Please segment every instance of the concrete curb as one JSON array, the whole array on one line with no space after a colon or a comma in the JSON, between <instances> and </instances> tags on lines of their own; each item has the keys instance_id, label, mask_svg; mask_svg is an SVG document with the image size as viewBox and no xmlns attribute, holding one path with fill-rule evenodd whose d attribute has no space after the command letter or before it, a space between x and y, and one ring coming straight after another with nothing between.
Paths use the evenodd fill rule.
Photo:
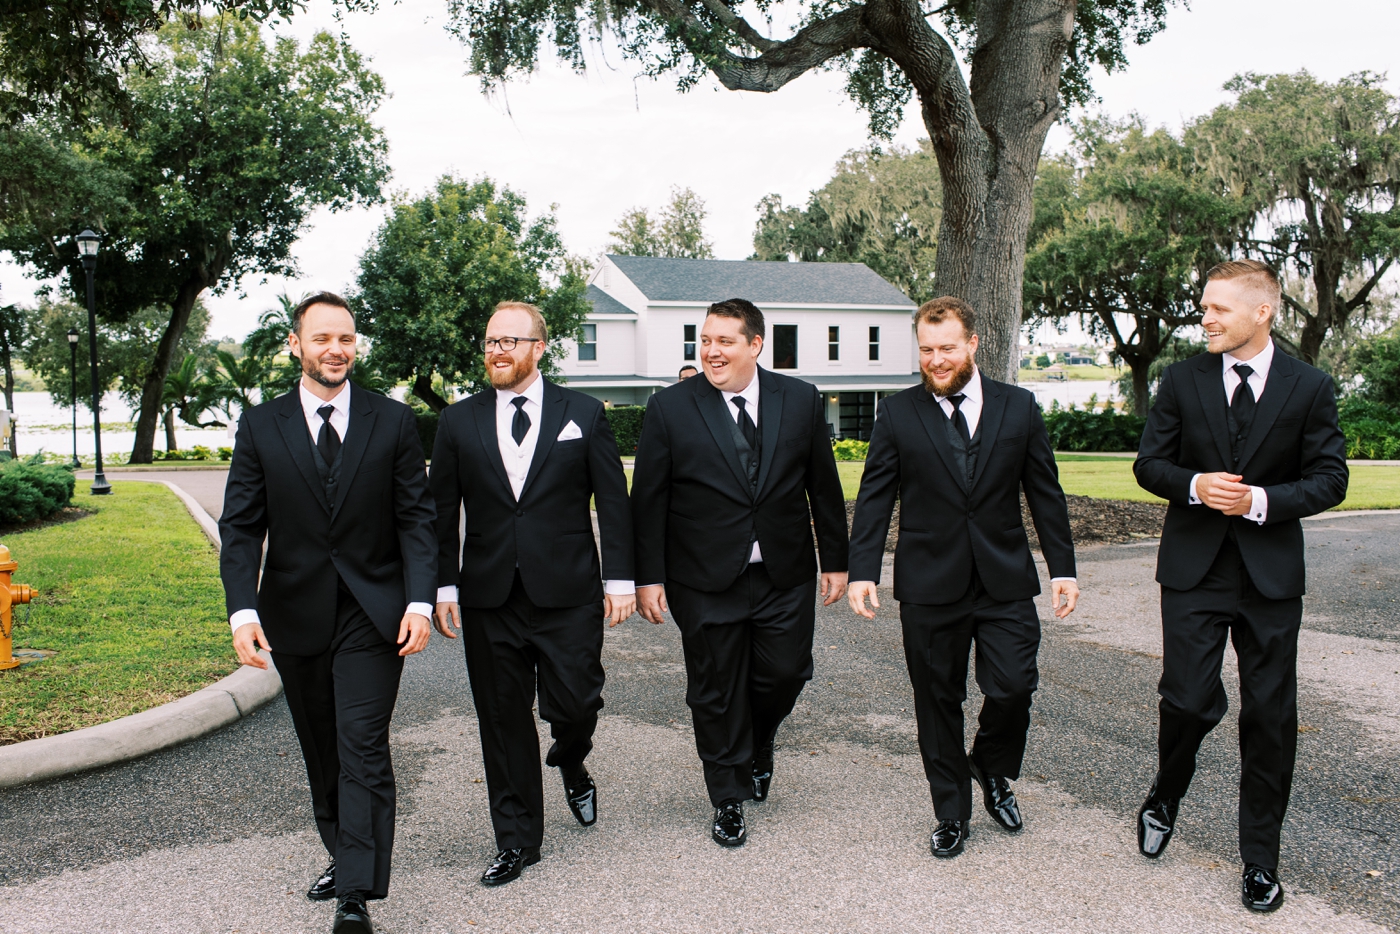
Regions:
<instances>
[{"instance_id":1,"label":"concrete curb","mask_svg":"<svg viewBox=\"0 0 1400 934\"><path fill-rule=\"evenodd\" d=\"M59 777L134 759L207 735L252 713L281 693L282 683L266 652L259 653L270 663L266 670L245 666L219 681L189 695L155 708L88 728L0 747L0 789ZM217 524L199 504L183 490L168 481L142 481L163 483L177 495L212 543L221 544Z\"/></svg>"}]
</instances>

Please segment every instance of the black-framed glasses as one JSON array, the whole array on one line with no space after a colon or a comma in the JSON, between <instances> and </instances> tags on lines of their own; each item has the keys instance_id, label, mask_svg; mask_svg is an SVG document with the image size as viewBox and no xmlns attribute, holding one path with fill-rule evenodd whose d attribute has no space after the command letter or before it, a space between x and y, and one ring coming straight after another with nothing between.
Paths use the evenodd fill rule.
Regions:
<instances>
[{"instance_id":1,"label":"black-framed glasses","mask_svg":"<svg viewBox=\"0 0 1400 934\"><path fill-rule=\"evenodd\" d=\"M537 342L542 340L530 337L517 337L507 336L499 338L488 338L482 341L482 347L484 351L489 353L498 348L502 351L508 352L513 351L519 342Z\"/></svg>"}]
</instances>

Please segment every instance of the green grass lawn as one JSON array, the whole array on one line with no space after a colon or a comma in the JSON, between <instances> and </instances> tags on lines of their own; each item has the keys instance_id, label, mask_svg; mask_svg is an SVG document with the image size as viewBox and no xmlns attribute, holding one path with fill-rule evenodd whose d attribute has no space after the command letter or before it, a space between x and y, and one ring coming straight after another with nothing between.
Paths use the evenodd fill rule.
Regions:
<instances>
[{"instance_id":1,"label":"green grass lawn","mask_svg":"<svg viewBox=\"0 0 1400 934\"><path fill-rule=\"evenodd\" d=\"M161 484L116 481L111 497L90 497L88 482L79 481L74 502L95 514L69 522L2 537L19 565L13 581L31 585L39 592L26 623L24 606L16 607L15 647L56 651L55 657L0 673L0 745L89 726L151 708L202 688L236 669L219 577L217 552L177 498Z\"/></svg>"}]
</instances>

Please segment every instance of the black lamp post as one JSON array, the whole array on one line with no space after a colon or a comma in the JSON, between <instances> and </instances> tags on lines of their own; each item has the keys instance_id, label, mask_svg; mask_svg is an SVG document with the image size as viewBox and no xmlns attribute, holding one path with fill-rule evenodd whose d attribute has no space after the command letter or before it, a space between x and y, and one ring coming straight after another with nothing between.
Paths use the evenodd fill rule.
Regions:
<instances>
[{"instance_id":1,"label":"black lamp post","mask_svg":"<svg viewBox=\"0 0 1400 934\"><path fill-rule=\"evenodd\" d=\"M67 333L67 337L70 347L71 364L70 368L72 387L71 395L72 411L72 435L73 451L72 462L74 469L80 468L80 463L77 451L77 438L76 434L77 426L76 401L76 365L77 346L80 335L76 328L70 328Z\"/></svg>"},{"instance_id":2,"label":"black lamp post","mask_svg":"<svg viewBox=\"0 0 1400 934\"><path fill-rule=\"evenodd\" d=\"M94 419L95 445L95 474L91 489L93 495L111 494L111 487L104 475L102 451L100 437L100 394L96 337L94 273L100 237L90 229L86 229L76 238L86 278L86 289L89 326L92 407Z\"/></svg>"}]
</instances>

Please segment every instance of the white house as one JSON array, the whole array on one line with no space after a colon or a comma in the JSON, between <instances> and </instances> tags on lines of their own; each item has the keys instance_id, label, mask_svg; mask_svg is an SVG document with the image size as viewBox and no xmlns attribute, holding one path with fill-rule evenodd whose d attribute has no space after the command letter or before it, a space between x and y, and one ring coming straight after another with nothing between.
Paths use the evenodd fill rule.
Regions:
<instances>
[{"instance_id":1,"label":"white house","mask_svg":"<svg viewBox=\"0 0 1400 934\"><path fill-rule=\"evenodd\" d=\"M716 301L738 297L753 301L764 313L768 335L759 361L762 366L814 383L826 398L829 425L837 437L868 439L877 399L916 384L919 377L912 318L915 306L901 291L863 264L696 260L606 255L589 280L587 295L593 306L580 343L568 341L561 369L569 387L613 404L644 404L651 394L678 381L678 372L686 363L700 365L699 333L708 306Z\"/></svg>"}]
</instances>

